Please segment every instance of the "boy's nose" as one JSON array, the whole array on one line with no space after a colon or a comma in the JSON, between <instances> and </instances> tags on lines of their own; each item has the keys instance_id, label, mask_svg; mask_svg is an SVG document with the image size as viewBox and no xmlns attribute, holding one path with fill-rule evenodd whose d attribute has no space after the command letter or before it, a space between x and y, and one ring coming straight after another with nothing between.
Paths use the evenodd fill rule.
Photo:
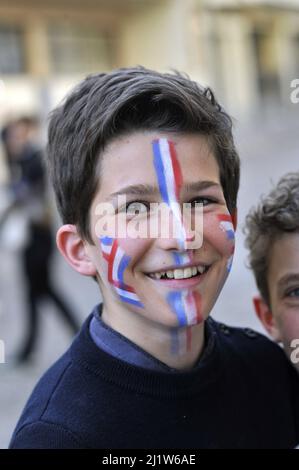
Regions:
<instances>
[{"instance_id":1,"label":"boy's nose","mask_svg":"<svg viewBox=\"0 0 299 470\"><path fill-rule=\"evenodd\" d=\"M203 234L202 227L203 223L201 219L198 221L201 223L197 223L194 217L194 214L182 213L181 211L176 213L168 208L164 213L160 212L157 217L153 217L152 222L154 223L150 227L150 232L152 227L158 225L158 230L153 231L154 235L149 235L159 239L163 246L173 249L181 251L188 249L196 249L201 247L203 239Z\"/></svg>"},{"instance_id":2,"label":"boy's nose","mask_svg":"<svg viewBox=\"0 0 299 470\"><path fill-rule=\"evenodd\" d=\"M202 243L202 238L198 233L193 230L189 224L184 223L177 223L175 227L173 226L169 227L168 234L162 233L162 237L159 237L158 242L160 247L166 250L184 251L186 250L199 248ZM200 238L200 240L197 239Z\"/></svg>"},{"instance_id":3,"label":"boy's nose","mask_svg":"<svg viewBox=\"0 0 299 470\"><path fill-rule=\"evenodd\" d=\"M175 236L178 240L181 249L190 249L199 248L202 244L203 235L202 228L202 224L199 228L196 224L194 228L192 228L191 220L188 216L187 218L182 217L181 219L176 221L177 223L178 232ZM200 228L200 230L197 229Z\"/></svg>"}]
</instances>

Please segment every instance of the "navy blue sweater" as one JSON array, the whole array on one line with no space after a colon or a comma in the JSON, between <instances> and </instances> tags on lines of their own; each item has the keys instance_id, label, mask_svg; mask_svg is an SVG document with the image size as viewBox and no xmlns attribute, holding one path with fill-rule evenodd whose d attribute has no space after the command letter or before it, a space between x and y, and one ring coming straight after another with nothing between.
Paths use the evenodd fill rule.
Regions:
<instances>
[{"instance_id":1,"label":"navy blue sweater","mask_svg":"<svg viewBox=\"0 0 299 470\"><path fill-rule=\"evenodd\" d=\"M187 372L164 372L150 370L127 363L98 348L91 339L89 330L92 314L86 321L70 348L44 375L34 390L18 423L10 444L10 448L143 448L150 449L173 448L292 448L299 443L299 378L279 347L261 335L248 330L226 327L214 321L209 321L211 349L193 369Z\"/></svg>"}]
</instances>

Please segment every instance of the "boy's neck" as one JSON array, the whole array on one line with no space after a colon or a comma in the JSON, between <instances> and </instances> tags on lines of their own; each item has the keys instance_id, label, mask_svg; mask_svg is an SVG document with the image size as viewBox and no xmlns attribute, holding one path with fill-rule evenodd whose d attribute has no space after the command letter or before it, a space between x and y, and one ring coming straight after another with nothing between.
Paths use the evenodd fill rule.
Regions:
<instances>
[{"instance_id":1,"label":"boy's neck","mask_svg":"<svg viewBox=\"0 0 299 470\"><path fill-rule=\"evenodd\" d=\"M204 323L186 328L169 328L151 321L141 316L133 316L131 312L125 308L123 309L118 306L103 304L102 315L101 317L103 322L153 356L170 367L180 370L187 370L192 368L198 360L204 348Z\"/></svg>"}]
</instances>

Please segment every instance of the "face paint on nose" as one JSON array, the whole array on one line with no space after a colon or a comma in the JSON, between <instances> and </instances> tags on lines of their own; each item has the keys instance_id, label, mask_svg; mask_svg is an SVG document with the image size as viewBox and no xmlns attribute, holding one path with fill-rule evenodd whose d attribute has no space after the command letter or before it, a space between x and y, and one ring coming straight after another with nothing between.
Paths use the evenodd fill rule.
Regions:
<instances>
[{"instance_id":1,"label":"face paint on nose","mask_svg":"<svg viewBox=\"0 0 299 470\"><path fill-rule=\"evenodd\" d=\"M172 253L174 260L175 264L179 266L183 266L193 260L193 252L190 251L189 253L184 253L176 252Z\"/></svg>"},{"instance_id":2,"label":"face paint on nose","mask_svg":"<svg viewBox=\"0 0 299 470\"><path fill-rule=\"evenodd\" d=\"M169 207L174 216L175 221L178 229L178 240L181 250L184 250L187 236L183 223L182 214L179 203L179 197L182 184L182 172L176 154L174 143L164 138L153 141L152 145L153 149L154 165L161 195L163 200Z\"/></svg>"},{"instance_id":3,"label":"face paint on nose","mask_svg":"<svg viewBox=\"0 0 299 470\"><path fill-rule=\"evenodd\" d=\"M100 237L100 243L103 256L108 264L108 281L114 288L120 299L124 302L143 308L144 306L136 294L134 288L124 283L124 273L132 258L125 254L124 250L119 245L117 239L112 239L114 238L106 236L104 237Z\"/></svg>"}]
</instances>

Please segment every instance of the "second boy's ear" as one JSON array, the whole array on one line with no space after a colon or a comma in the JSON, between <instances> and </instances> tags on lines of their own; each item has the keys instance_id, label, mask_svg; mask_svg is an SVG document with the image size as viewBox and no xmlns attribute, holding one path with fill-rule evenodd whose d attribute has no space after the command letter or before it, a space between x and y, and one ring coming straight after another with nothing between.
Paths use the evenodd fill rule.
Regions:
<instances>
[{"instance_id":1,"label":"second boy's ear","mask_svg":"<svg viewBox=\"0 0 299 470\"><path fill-rule=\"evenodd\" d=\"M67 224L60 227L57 233L56 238L57 247L70 266L74 269L81 274L88 276L96 276L97 272L96 268L88 254L85 243L84 242L78 233L76 226L71 224Z\"/></svg>"},{"instance_id":2,"label":"second boy's ear","mask_svg":"<svg viewBox=\"0 0 299 470\"><path fill-rule=\"evenodd\" d=\"M274 340L274 341L279 342L281 341L281 336L275 319L267 303L263 299L263 298L259 296L255 296L253 299L254 308L259 319L263 325L266 330Z\"/></svg>"}]
</instances>

